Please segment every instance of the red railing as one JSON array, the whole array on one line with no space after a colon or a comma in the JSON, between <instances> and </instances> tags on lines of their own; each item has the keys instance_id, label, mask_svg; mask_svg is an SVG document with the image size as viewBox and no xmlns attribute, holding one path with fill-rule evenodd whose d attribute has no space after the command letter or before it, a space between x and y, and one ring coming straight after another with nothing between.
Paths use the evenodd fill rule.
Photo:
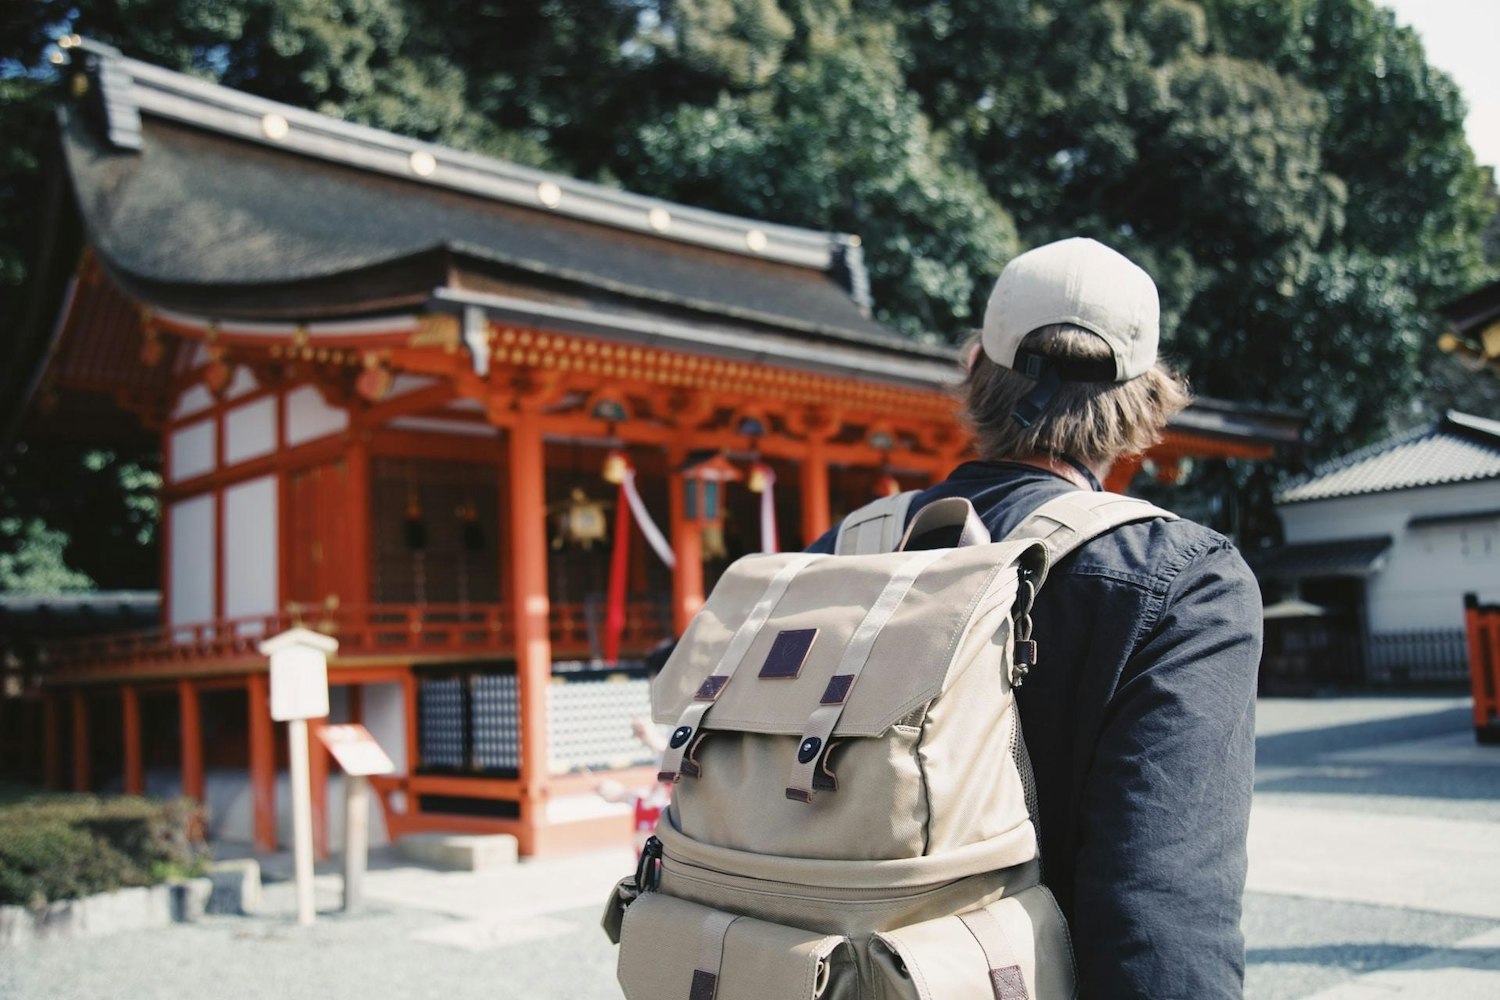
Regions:
<instances>
[{"instance_id":1,"label":"red railing","mask_svg":"<svg viewBox=\"0 0 1500 1000\"><path fill-rule=\"evenodd\" d=\"M515 636L510 604L361 605L355 606L291 605L281 613L101 635L48 643L38 664L42 675L88 675L104 673L159 673L169 675L183 669L228 671L264 661L257 647L263 639L299 625L339 639L338 660L383 656L409 656L416 660L480 653L503 656L514 652ZM555 657L591 659L601 655L605 614L603 604L555 604L551 610L551 637ZM663 602L643 599L629 602L621 647L628 654L643 654L669 633L671 613Z\"/></svg>"}]
</instances>

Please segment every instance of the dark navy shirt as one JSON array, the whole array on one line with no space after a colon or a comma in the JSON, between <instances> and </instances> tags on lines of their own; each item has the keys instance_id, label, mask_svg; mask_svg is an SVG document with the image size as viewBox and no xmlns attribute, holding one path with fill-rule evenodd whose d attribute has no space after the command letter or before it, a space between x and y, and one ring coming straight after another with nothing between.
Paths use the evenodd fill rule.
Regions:
<instances>
[{"instance_id":1,"label":"dark navy shirt","mask_svg":"<svg viewBox=\"0 0 1500 1000\"><path fill-rule=\"evenodd\" d=\"M1242 996L1244 949L1240 923L1254 759L1254 703L1262 627L1260 593L1240 554L1225 537L1188 520L1159 520L1127 525L1091 541L1052 568L1033 609L1038 659L1016 696L1036 780L1044 877L1070 922L1082 998L1200 999ZM1020 464L969 462L917 498L911 509L941 497L966 496L998 540L1047 499L1076 487L1055 475ZM834 531L812 545L812 551L832 551Z\"/></svg>"}]
</instances>

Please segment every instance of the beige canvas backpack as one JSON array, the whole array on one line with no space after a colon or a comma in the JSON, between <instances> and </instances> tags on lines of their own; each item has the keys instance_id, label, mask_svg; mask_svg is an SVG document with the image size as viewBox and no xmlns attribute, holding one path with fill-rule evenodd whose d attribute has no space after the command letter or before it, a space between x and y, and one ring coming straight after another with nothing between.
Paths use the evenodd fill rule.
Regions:
<instances>
[{"instance_id":1,"label":"beige canvas backpack","mask_svg":"<svg viewBox=\"0 0 1500 1000\"><path fill-rule=\"evenodd\" d=\"M1051 564L1087 540L1122 523L1172 515L1141 501L1110 494L1077 492L1048 501L1002 542L993 543L967 499L943 499L922 508L902 534L911 494L870 504L843 521L835 555L791 553L745 557L728 568L653 685L654 720L673 726L661 779L675 782L674 799L633 876L619 884L604 917L606 930L620 945L618 976L627 1000L851 1000L855 998L946 1000L1050 1000L1075 996L1074 967L1066 922L1040 876L1033 781L1012 692L1039 658L1030 634L1029 608ZM907 541L940 527L959 530L957 547L906 552Z\"/></svg>"}]
</instances>

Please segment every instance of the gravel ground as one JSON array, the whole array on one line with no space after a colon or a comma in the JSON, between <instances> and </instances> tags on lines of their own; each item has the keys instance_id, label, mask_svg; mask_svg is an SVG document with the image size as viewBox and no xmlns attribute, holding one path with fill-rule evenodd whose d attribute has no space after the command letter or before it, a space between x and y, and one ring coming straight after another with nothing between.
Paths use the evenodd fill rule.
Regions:
<instances>
[{"instance_id":1,"label":"gravel ground","mask_svg":"<svg viewBox=\"0 0 1500 1000\"><path fill-rule=\"evenodd\" d=\"M321 877L319 903L325 912L310 930L294 927L291 886L283 881L267 885L265 916L208 918L200 924L84 941L56 942L0 957L0 999L128 998L132 1000L302 1000L390 1000L431 997L446 1000L585 1000L618 997L613 978L613 951L597 927L604 889L622 858L603 856L567 862L526 863L507 876L460 876L389 867L370 873L371 908L361 916L336 914L337 880ZM1395 813L1500 823L1500 749L1473 746L1466 701L1451 698L1263 700L1259 713L1257 803L1380 814ZM1254 891L1247 895L1244 922L1249 963L1245 996L1251 1000L1295 1000L1500 927L1500 907L1493 918Z\"/></svg>"}]
</instances>

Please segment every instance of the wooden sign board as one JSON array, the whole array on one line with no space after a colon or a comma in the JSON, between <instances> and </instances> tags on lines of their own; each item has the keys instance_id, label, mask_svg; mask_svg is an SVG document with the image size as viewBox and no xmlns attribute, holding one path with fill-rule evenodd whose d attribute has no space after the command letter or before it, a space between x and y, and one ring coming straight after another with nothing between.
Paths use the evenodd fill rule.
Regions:
<instances>
[{"instance_id":1,"label":"wooden sign board","mask_svg":"<svg viewBox=\"0 0 1500 1000\"><path fill-rule=\"evenodd\" d=\"M346 774L357 776L365 776L391 773L396 769L393 762L366 728L359 724L340 724L320 727L318 737Z\"/></svg>"}]
</instances>

